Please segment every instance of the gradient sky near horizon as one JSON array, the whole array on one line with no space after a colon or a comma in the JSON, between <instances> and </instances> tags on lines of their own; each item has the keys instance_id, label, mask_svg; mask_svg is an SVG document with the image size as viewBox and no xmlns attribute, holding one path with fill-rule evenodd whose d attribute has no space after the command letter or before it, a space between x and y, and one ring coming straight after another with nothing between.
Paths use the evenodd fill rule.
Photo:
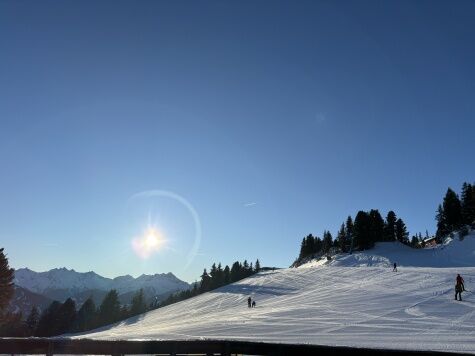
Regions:
<instances>
[{"instance_id":1,"label":"gradient sky near horizon","mask_svg":"<svg viewBox=\"0 0 475 356\"><path fill-rule=\"evenodd\" d=\"M475 1L45 1L0 0L0 247L5 247L11 265L40 271L63 266L83 272L91 270L108 277L170 272L185 280L194 281L214 261L229 264L236 260L259 258L264 266L289 266L298 254L301 239L310 232L321 236L325 228L335 233L342 221L359 210L379 209L384 216L391 209L406 222L410 233L435 233L435 212L448 186L459 192L463 181L475 182ZM135 254L130 242L152 223L167 240L166 247L145 260ZM201 226L201 241L196 252L197 225Z\"/></svg>"}]
</instances>

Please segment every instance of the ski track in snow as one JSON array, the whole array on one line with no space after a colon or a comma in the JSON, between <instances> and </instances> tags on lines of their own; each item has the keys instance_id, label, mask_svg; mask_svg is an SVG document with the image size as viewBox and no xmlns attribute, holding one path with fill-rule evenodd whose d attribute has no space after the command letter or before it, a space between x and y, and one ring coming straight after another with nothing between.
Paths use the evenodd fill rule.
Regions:
<instances>
[{"instance_id":1,"label":"ski track in snow","mask_svg":"<svg viewBox=\"0 0 475 356\"><path fill-rule=\"evenodd\" d=\"M289 269L260 273L239 282L179 303L174 304L90 333L72 337L79 338L143 340L148 339L176 339L181 340L204 339L226 339L292 343L305 343L365 347L435 350L448 350L475 353L475 296L471 293L463 293L464 302L454 301L453 284L456 273L461 273L466 280L475 279L475 268L400 268L400 272L392 272L391 268L373 267L316 267L301 269ZM256 308L247 308L247 296L256 300Z\"/></svg>"},{"instance_id":2,"label":"ski track in snow","mask_svg":"<svg viewBox=\"0 0 475 356\"><path fill-rule=\"evenodd\" d=\"M313 261L301 267L263 272L235 283L201 295L94 331L68 337L113 340L183 340L222 339L285 343L305 343L326 345L421 350L467 352L475 354L475 294L467 292L462 293L463 302L454 301L454 286L456 273L462 274L469 290L475 289L475 267L463 267L475 262L475 234L473 233L463 242L456 240L440 249L424 250L411 250L393 243L378 245L371 257L368 252L337 256L331 262ZM247 299L250 295L258 305L254 308L247 308ZM392 260L408 266L398 266L398 272L392 272ZM453 260L453 267L448 267Z\"/></svg>"}]
</instances>

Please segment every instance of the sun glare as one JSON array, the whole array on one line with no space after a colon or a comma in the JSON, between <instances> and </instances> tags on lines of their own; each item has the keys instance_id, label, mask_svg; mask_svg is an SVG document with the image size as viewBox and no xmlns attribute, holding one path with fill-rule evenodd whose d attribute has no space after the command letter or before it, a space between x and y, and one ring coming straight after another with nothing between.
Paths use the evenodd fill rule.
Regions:
<instances>
[{"instance_id":1,"label":"sun glare","mask_svg":"<svg viewBox=\"0 0 475 356\"><path fill-rule=\"evenodd\" d=\"M149 228L141 235L143 236L135 237L132 241L132 246L136 254L140 257L144 259L148 258L153 254L157 252L162 248L166 241L161 233L157 229L153 228Z\"/></svg>"}]
</instances>

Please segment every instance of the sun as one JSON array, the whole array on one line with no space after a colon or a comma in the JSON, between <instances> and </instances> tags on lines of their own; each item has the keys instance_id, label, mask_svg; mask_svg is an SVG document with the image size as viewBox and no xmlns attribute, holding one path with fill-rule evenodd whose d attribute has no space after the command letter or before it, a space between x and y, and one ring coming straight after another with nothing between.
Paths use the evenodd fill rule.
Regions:
<instances>
[{"instance_id":1,"label":"sun","mask_svg":"<svg viewBox=\"0 0 475 356\"><path fill-rule=\"evenodd\" d=\"M132 241L132 246L136 254L140 257L144 259L148 258L152 255L160 250L164 245L166 241L164 237L157 229L153 227L149 227L141 236L135 237Z\"/></svg>"}]
</instances>

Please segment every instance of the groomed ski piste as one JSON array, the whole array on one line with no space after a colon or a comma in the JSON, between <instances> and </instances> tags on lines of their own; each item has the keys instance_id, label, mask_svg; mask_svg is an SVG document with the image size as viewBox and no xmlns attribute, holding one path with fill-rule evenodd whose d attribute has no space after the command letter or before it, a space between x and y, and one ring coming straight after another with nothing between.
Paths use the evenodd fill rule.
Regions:
<instances>
[{"instance_id":1,"label":"groomed ski piste","mask_svg":"<svg viewBox=\"0 0 475 356\"><path fill-rule=\"evenodd\" d=\"M454 285L457 272L464 276L466 289L475 291L475 266L475 251L475 233L473 232L462 240L454 239L435 249L412 249L398 243L378 243L375 249L363 252L335 256L331 261L312 261L300 267L262 272L238 282L184 301L137 316L107 327L72 337L106 340L241 340L280 343L328 345L373 348L464 352L475 353L475 294L468 292L461 293L463 301L454 301ZM254 308L248 308L246 299L250 296L258 305ZM392 272L392 262L398 262L398 272Z\"/></svg>"}]
</instances>

